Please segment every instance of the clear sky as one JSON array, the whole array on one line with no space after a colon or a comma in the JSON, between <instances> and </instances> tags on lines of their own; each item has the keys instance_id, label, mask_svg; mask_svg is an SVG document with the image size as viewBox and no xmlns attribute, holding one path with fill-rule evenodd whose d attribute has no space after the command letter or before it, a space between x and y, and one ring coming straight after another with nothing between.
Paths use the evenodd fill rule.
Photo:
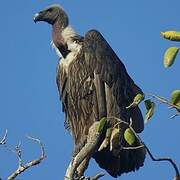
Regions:
<instances>
[{"instance_id":1,"label":"clear sky","mask_svg":"<svg viewBox=\"0 0 180 180\"><path fill-rule=\"evenodd\" d=\"M129 73L138 85L143 89L145 93L153 93L168 97L172 90L180 88L180 56L177 56L177 60L172 68L168 69L164 68L162 62L164 52L167 47L180 44L167 41L160 37L160 31L171 30L180 30L180 0L154 0L150 1L140 0L136 1L128 0L116 1L96 0L86 1L82 0L72 1L63 0L59 1L48 0L44 1L40 0L24 1L26 0L10 1L2 0L0 14L0 56L0 118L1 124L0 135L3 135L5 129L9 129L8 138L8 144L13 147L21 140L22 142L23 158L25 162L31 159L36 158L39 154L39 147L25 138L26 133L41 139L45 146L47 158L42 164L27 171L20 176L19 179L26 180L36 180L40 179L49 180L63 179L64 173L70 159L72 148L71 136L63 128L64 117L58 97L58 93L55 81L56 67L58 58L50 46L51 36L51 27L44 23L35 24L32 19L33 15L38 11L50 4L55 3L60 3L66 10L69 15L71 24L79 34L83 34L92 28L98 29L104 36L124 63ZM143 133L141 136L154 154L158 156L169 156L176 160L177 164L180 165L180 143L179 138L180 122L179 118L170 121L169 117L175 112L162 105L158 105L156 112L152 120L147 124ZM119 179L138 180L150 179L169 180L173 178L174 174L174 170L166 163L153 163L147 155L144 167L134 173L122 175ZM0 147L0 177L6 179L9 174L16 169L18 165L16 155ZM101 171L93 160L86 174L91 175ZM114 179L107 175L103 179L108 180Z\"/></svg>"}]
</instances>

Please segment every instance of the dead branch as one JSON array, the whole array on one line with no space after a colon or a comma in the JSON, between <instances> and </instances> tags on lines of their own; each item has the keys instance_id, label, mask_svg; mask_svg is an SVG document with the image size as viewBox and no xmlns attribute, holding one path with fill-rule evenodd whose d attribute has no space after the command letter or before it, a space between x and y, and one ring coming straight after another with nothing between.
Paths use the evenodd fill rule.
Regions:
<instances>
[{"instance_id":1,"label":"dead branch","mask_svg":"<svg viewBox=\"0 0 180 180\"><path fill-rule=\"evenodd\" d=\"M7 142L7 136L8 130L6 128L5 133L3 137L0 141L0 145L5 145ZM0 179L1 180L2 180L1 176Z\"/></svg>"},{"instance_id":2,"label":"dead branch","mask_svg":"<svg viewBox=\"0 0 180 180\"><path fill-rule=\"evenodd\" d=\"M176 116L180 116L180 112L179 112L175 114L170 117L170 119L172 119L176 117Z\"/></svg>"},{"instance_id":3,"label":"dead branch","mask_svg":"<svg viewBox=\"0 0 180 180\"><path fill-rule=\"evenodd\" d=\"M40 140L32 137L31 136L27 136L27 138L39 144L39 145L41 149L41 154L39 158L31 161L25 164L24 165L21 158L21 154L20 143L16 146L15 151L17 156L19 160L19 167L6 179L11 180L13 180L20 174L26 170L32 167L41 163L41 161L45 159L46 158L45 151L44 147Z\"/></svg>"},{"instance_id":4,"label":"dead branch","mask_svg":"<svg viewBox=\"0 0 180 180\"><path fill-rule=\"evenodd\" d=\"M6 128L5 133L1 141L0 140L0 145L5 145L7 142L7 136L8 130Z\"/></svg>"}]
</instances>

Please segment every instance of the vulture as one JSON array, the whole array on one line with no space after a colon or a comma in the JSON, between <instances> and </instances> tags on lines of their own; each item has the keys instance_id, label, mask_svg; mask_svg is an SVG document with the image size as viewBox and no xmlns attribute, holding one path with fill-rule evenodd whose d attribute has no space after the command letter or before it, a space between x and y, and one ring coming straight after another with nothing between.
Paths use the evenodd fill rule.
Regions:
<instances>
[{"instance_id":1,"label":"vulture","mask_svg":"<svg viewBox=\"0 0 180 180\"><path fill-rule=\"evenodd\" d=\"M60 5L55 4L47 7L34 15L34 21L37 22L42 21L46 22L52 26L52 44L56 51L59 58L59 62L57 68L57 74L56 79L61 102L65 116L65 128L69 130L73 137L74 145L73 155L75 156L86 144L88 132L93 123L99 121L104 117L115 117L129 123L131 118L132 126L136 133L142 132L144 128L144 122L143 117L138 105L130 108L126 108L133 102L134 97L139 94L143 94L142 90L138 87L129 75L124 65L99 31L93 29L86 32L84 36L79 35L69 24L68 16L64 10ZM144 163L146 151L144 147L135 149L123 149L124 146L131 146L125 141L124 134L126 127L122 125L118 138L119 142L115 152L111 149L109 144L101 150L96 150L92 156L101 168L105 169L110 175L116 178L122 174L132 171L138 170ZM86 167L90 159L90 157L86 157ZM137 146L140 144L136 141L132 146ZM83 175L86 168L85 166L80 174ZM102 133L102 139L101 144L105 136Z\"/></svg>"}]
</instances>

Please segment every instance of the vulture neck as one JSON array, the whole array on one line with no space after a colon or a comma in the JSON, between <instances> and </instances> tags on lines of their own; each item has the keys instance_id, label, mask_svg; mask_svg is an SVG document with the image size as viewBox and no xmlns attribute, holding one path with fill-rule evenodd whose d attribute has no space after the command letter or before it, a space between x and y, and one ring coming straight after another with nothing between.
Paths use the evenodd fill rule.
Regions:
<instances>
[{"instance_id":1,"label":"vulture neck","mask_svg":"<svg viewBox=\"0 0 180 180\"><path fill-rule=\"evenodd\" d=\"M52 37L53 43L58 50L60 51L61 55L65 58L69 52L67 45L63 37L62 36L62 32L64 29L65 28L63 23L61 22L63 21L58 20L53 24L52 29Z\"/></svg>"}]
</instances>

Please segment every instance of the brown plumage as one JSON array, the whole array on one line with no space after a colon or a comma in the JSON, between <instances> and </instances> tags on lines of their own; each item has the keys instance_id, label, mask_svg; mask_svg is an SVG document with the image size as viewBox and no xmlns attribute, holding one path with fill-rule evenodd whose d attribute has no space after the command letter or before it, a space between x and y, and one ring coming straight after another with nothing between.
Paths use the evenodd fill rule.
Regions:
<instances>
[{"instance_id":1,"label":"brown plumage","mask_svg":"<svg viewBox=\"0 0 180 180\"><path fill-rule=\"evenodd\" d=\"M53 29L52 37L54 46L56 49L62 56L57 69L57 83L64 111L66 116L65 125L72 133L75 144L74 153L75 154L79 152L86 142L87 134L89 129L93 122L98 121L103 117L108 116L114 116L128 122L130 118L132 118L133 126L136 132L140 133L144 128L143 118L140 110L137 106L130 109L125 108L132 102L134 97L139 93L142 93L141 89L133 81L128 74L123 64L103 37L98 31L92 30L87 32L84 37L77 35L68 25L68 18L63 9L60 6L54 5L35 15L34 20L37 21L45 21L51 24ZM93 157L102 168L106 169L108 173L115 177L120 175L125 172L133 171L143 165L145 157L145 152L144 148L133 150L120 150L117 156L112 153L108 147L99 152L95 152ZM128 145L123 138L121 141L121 146ZM124 133L122 131L120 139Z\"/></svg>"}]
</instances>

